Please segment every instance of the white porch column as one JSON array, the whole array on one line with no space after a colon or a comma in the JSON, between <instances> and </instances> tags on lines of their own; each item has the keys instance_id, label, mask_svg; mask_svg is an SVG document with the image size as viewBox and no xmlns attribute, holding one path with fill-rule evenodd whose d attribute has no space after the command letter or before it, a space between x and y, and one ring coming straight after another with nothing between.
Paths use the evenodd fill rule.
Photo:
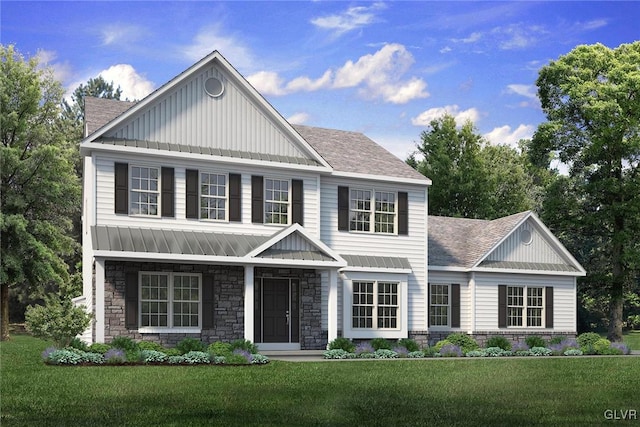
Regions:
<instances>
[{"instance_id":1,"label":"white porch column","mask_svg":"<svg viewBox=\"0 0 640 427\"><path fill-rule=\"evenodd\" d=\"M101 258L96 258L95 262L95 334L96 332L95 341L98 343L105 343L105 260Z\"/></svg>"},{"instance_id":2,"label":"white porch column","mask_svg":"<svg viewBox=\"0 0 640 427\"><path fill-rule=\"evenodd\" d=\"M469 281L470 295L471 302L470 307L470 319L471 317L470 330L467 332L471 334L476 331L476 287L475 272L471 272L471 276Z\"/></svg>"},{"instance_id":3,"label":"white porch column","mask_svg":"<svg viewBox=\"0 0 640 427\"><path fill-rule=\"evenodd\" d=\"M255 341L254 332L254 266L248 264L244 269L244 336L246 340Z\"/></svg>"},{"instance_id":4,"label":"white porch column","mask_svg":"<svg viewBox=\"0 0 640 427\"><path fill-rule=\"evenodd\" d=\"M327 311L328 331L328 342L330 342L337 338L338 330L338 288L337 271L333 269L329 271L328 305Z\"/></svg>"}]
</instances>

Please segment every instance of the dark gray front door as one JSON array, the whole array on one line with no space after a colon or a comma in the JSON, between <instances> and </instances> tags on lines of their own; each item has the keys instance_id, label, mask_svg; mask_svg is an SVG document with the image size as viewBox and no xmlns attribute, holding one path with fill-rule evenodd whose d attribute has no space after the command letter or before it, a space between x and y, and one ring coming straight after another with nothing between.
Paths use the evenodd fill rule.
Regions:
<instances>
[{"instance_id":1,"label":"dark gray front door","mask_svg":"<svg viewBox=\"0 0 640 427\"><path fill-rule=\"evenodd\" d=\"M289 279L282 279L264 278L262 285L262 328L263 342L268 343L286 343L290 342L291 297L291 288Z\"/></svg>"}]
</instances>

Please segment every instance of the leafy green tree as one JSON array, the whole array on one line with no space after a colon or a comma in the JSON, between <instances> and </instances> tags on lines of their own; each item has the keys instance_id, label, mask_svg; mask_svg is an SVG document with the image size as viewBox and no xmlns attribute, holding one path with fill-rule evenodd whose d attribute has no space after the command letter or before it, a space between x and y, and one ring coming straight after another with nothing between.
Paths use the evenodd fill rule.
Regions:
<instances>
[{"instance_id":1,"label":"leafy green tree","mask_svg":"<svg viewBox=\"0 0 640 427\"><path fill-rule=\"evenodd\" d=\"M89 79L86 84L82 84L76 88L71 96L71 104L67 100L63 100L64 116L82 127L84 120L84 100L86 96L120 100L122 93L120 86L115 88L113 82L108 82L101 76Z\"/></svg>"},{"instance_id":2,"label":"leafy green tree","mask_svg":"<svg viewBox=\"0 0 640 427\"><path fill-rule=\"evenodd\" d=\"M522 211L532 209L535 205L536 187L527 169L527 157L522 155L516 150L507 146L491 146L478 134L470 120L459 128L452 116L445 114L440 118L433 120L428 127L421 135L421 142L418 146L419 161L414 154L406 162L424 175L432 179L434 184L429 191L429 214L471 218L492 219Z\"/></svg>"},{"instance_id":3,"label":"leafy green tree","mask_svg":"<svg viewBox=\"0 0 640 427\"><path fill-rule=\"evenodd\" d=\"M541 69L537 80L538 92L547 121L540 126L534 136L529 153L535 162L542 164L548 161L550 153L557 152L560 159L570 167L563 196L553 198L556 206L565 210L566 218L560 225L567 227L568 233L579 233L582 261L588 270L588 280L606 291L610 301L608 338L613 341L622 341L623 310L625 290L637 283L640 264L640 150L640 41L612 49L600 44L579 46Z\"/></svg>"},{"instance_id":4,"label":"leafy green tree","mask_svg":"<svg viewBox=\"0 0 640 427\"><path fill-rule=\"evenodd\" d=\"M64 133L60 131L61 104L63 91L59 83L54 80L51 68L39 69L36 58L26 59L10 45L5 47L0 45L0 137L2 143L0 147L0 229L2 234L0 279L2 320L1 325L1 336L3 340L8 338L9 288L18 289L34 298L42 297L48 287L59 287L69 284L69 273L64 258L72 253L77 244L69 234L72 218L80 208L81 187L73 167L73 153Z\"/></svg>"},{"instance_id":5,"label":"leafy green tree","mask_svg":"<svg viewBox=\"0 0 640 427\"><path fill-rule=\"evenodd\" d=\"M90 324L92 317L83 307L75 307L70 297L61 297L55 294L51 294L44 297L45 305L29 306L26 311L26 327L34 336L49 340L53 340L59 348L64 348L68 346L75 337L83 332Z\"/></svg>"}]
</instances>

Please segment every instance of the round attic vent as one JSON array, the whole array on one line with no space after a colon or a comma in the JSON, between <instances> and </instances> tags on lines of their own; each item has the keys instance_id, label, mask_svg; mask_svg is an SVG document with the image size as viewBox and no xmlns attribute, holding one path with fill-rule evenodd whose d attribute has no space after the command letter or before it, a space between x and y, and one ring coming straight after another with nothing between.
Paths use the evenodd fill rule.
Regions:
<instances>
[{"instance_id":1,"label":"round attic vent","mask_svg":"<svg viewBox=\"0 0 640 427\"><path fill-rule=\"evenodd\" d=\"M521 242L526 245L532 244L531 243L533 238L532 234L530 230L525 229L521 231L520 236Z\"/></svg>"},{"instance_id":2,"label":"round attic vent","mask_svg":"<svg viewBox=\"0 0 640 427\"><path fill-rule=\"evenodd\" d=\"M224 90L223 83L218 79L214 77L210 77L205 80L204 85L205 92L210 96L215 98L221 96Z\"/></svg>"}]
</instances>

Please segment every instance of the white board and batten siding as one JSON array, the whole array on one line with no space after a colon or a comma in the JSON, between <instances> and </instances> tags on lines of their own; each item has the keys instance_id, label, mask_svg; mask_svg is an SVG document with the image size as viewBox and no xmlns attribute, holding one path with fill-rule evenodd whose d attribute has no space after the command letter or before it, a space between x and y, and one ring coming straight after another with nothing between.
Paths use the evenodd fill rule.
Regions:
<instances>
[{"instance_id":1,"label":"white board and batten siding","mask_svg":"<svg viewBox=\"0 0 640 427\"><path fill-rule=\"evenodd\" d=\"M320 236L321 240L338 253L346 255L350 254L370 256L399 257L407 258L411 265L412 272L408 277L408 307L402 309L408 310L408 330L426 330L426 232L426 208L427 204L425 187L416 185L408 185L331 177L322 177L321 187ZM338 186L345 186L353 188L393 192L404 191L408 192L408 235L388 235L377 233L338 231ZM340 306L338 324L343 325L342 313L343 303L343 282L339 279L339 302ZM327 284L323 281L323 307L327 302ZM327 324L326 316L323 312L323 329Z\"/></svg>"},{"instance_id":2,"label":"white board and batten siding","mask_svg":"<svg viewBox=\"0 0 640 427\"><path fill-rule=\"evenodd\" d=\"M287 137L285 130L276 124L269 113L243 88L224 72L211 63L141 111L104 135L113 138L171 143L200 147L206 147L287 156L308 158L309 154L304 152L298 144ZM204 91L204 83L208 77L215 77L224 84L224 94L218 97L211 97Z\"/></svg>"},{"instance_id":3,"label":"white board and batten siding","mask_svg":"<svg viewBox=\"0 0 640 427\"><path fill-rule=\"evenodd\" d=\"M533 221L530 219L521 225L512 233L493 251L488 255L487 260L494 261L509 261L533 263L556 264L568 264L553 247L540 231ZM523 243L521 236L523 232L527 232L531 233L531 239L530 243Z\"/></svg>"},{"instance_id":4,"label":"white board and batten siding","mask_svg":"<svg viewBox=\"0 0 640 427\"><path fill-rule=\"evenodd\" d=\"M183 230L208 230L217 232L268 235L274 234L284 226L253 224L251 220L251 175L260 175L266 178L289 180L294 179L303 179L304 209L304 227L312 236L319 236L319 220L318 216L319 206L318 174L314 173L305 174L299 171L275 170L253 167L249 164L241 166L235 165L232 168L228 165L204 162L186 162L182 159L173 159L168 157L159 162L157 157L130 156L123 158L104 156L95 156L96 186L95 198L96 208L95 225L102 225L150 228L171 228ZM173 167L175 183L174 191L175 203L175 218L115 214L115 189L114 166L115 162L125 162L131 165L143 165L157 167ZM240 173L242 186L242 222L199 220L186 218L186 169L197 169L204 172L221 173Z\"/></svg>"},{"instance_id":5,"label":"white board and batten siding","mask_svg":"<svg viewBox=\"0 0 640 427\"><path fill-rule=\"evenodd\" d=\"M553 332L575 332L577 319L576 304L576 278L567 276L512 274L488 273L475 273L475 294L476 302L475 307L476 331L506 331L498 328L498 285L504 285L535 286L540 287L553 286L554 290L553 299L554 323ZM510 328L507 330L524 330L531 333L546 330L539 328Z\"/></svg>"}]
</instances>

